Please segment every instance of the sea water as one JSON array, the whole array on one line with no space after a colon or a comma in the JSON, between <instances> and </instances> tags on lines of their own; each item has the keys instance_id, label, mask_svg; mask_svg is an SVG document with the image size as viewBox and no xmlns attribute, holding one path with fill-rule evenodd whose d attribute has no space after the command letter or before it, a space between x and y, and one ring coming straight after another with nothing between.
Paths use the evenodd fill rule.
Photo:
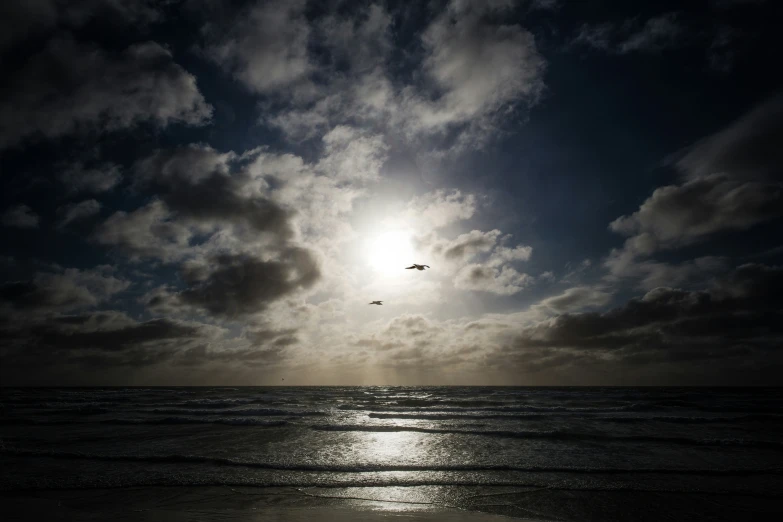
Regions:
<instances>
[{"instance_id":1,"label":"sea water","mask_svg":"<svg viewBox=\"0 0 783 522\"><path fill-rule=\"evenodd\" d=\"M7 492L26 490L147 486L228 486L289 487L348 495L387 496L414 502L434 502L519 516L529 514L531 501L519 496L537 491L584 499L584 492L615 492L660 495L688 504L687 499L747 498L774 501L780 494L783 476L783 390L766 388L383 387L24 388L0 390L0 490ZM569 518L543 507L536 512L541 517ZM496 510L487 498L505 497ZM566 497L549 503L554 508Z\"/></svg>"}]
</instances>

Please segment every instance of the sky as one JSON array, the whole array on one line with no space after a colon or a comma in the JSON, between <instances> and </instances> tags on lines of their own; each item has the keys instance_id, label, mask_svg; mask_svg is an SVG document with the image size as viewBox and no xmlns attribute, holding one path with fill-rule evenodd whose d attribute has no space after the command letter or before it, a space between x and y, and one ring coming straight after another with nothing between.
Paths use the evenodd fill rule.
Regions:
<instances>
[{"instance_id":1,"label":"sky","mask_svg":"<svg viewBox=\"0 0 783 522\"><path fill-rule=\"evenodd\" d=\"M11 385L777 385L783 365L783 78L778 27L783 5L773 0L640 1L608 0L436 0L419 2L268 0L31 0L0 3L0 382ZM413 263L430 265L427 270L405 270Z\"/></svg>"}]
</instances>

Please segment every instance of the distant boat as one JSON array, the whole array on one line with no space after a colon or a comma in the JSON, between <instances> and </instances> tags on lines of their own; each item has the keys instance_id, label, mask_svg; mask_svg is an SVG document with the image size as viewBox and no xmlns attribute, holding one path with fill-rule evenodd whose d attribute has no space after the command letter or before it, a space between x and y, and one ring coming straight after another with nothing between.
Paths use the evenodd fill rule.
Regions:
<instances>
[{"instance_id":1,"label":"distant boat","mask_svg":"<svg viewBox=\"0 0 783 522\"><path fill-rule=\"evenodd\" d=\"M382 305L382 301L378 300L379 301L373 301L368 304L372 305Z\"/></svg>"},{"instance_id":2,"label":"distant boat","mask_svg":"<svg viewBox=\"0 0 783 522\"><path fill-rule=\"evenodd\" d=\"M408 269L416 269L421 271L425 269L426 268L430 268L429 265L412 264L414 265L405 268Z\"/></svg>"}]
</instances>

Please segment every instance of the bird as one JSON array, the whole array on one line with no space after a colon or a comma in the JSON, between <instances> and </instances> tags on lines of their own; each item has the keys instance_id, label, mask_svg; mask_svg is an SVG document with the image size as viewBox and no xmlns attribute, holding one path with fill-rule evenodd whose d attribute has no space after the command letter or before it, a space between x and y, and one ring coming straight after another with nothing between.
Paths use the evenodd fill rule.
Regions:
<instances>
[{"instance_id":1,"label":"bird","mask_svg":"<svg viewBox=\"0 0 783 522\"><path fill-rule=\"evenodd\" d=\"M417 269L421 271L425 269L425 267L427 268L431 268L427 265L414 264L411 266L405 268L408 269Z\"/></svg>"},{"instance_id":2,"label":"bird","mask_svg":"<svg viewBox=\"0 0 783 522\"><path fill-rule=\"evenodd\" d=\"M382 305L382 301L378 300L377 301L373 301L368 304L372 305Z\"/></svg>"}]
</instances>

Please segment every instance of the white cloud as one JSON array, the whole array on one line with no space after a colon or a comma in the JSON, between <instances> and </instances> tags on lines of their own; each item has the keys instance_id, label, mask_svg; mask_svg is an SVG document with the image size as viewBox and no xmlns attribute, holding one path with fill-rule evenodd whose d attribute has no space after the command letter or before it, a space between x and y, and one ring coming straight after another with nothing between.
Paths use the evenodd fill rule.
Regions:
<instances>
[{"instance_id":1,"label":"white cloud","mask_svg":"<svg viewBox=\"0 0 783 522\"><path fill-rule=\"evenodd\" d=\"M611 293L604 288L591 286L577 286L565 290L561 294L549 297L544 299L533 307L539 310L560 313L580 311L591 308L599 308L608 304L611 299Z\"/></svg>"},{"instance_id":2,"label":"white cloud","mask_svg":"<svg viewBox=\"0 0 783 522\"><path fill-rule=\"evenodd\" d=\"M473 194L464 194L458 190L447 191L443 190L438 190L413 198L408 205L407 214L408 220L415 222L424 230L442 228L454 223L470 219L476 211L477 201Z\"/></svg>"},{"instance_id":3,"label":"white cloud","mask_svg":"<svg viewBox=\"0 0 783 522\"><path fill-rule=\"evenodd\" d=\"M521 291L534 282L534 278L524 273L520 273L512 267L508 266L496 267L477 264L469 264L460 269L454 280L454 286L458 289L487 292L502 295L512 295Z\"/></svg>"},{"instance_id":4,"label":"white cloud","mask_svg":"<svg viewBox=\"0 0 783 522\"><path fill-rule=\"evenodd\" d=\"M413 75L404 81L394 77L393 70L400 65L390 51L392 16L376 3L349 16L328 15L322 20L313 36L329 54L329 65L321 64L317 70L317 81L300 82L290 92L291 107L264 116L263 121L281 128L292 138L310 138L326 129L342 124L363 125L383 131L402 140L431 139L434 157L451 149L478 148L502 125L502 120L512 108L535 104L542 90L545 61L538 52L532 34L517 25L497 23L493 12L509 7L508 1L494 3L453 1L419 35L425 53L413 66ZM452 136L444 140L446 132Z\"/></svg>"},{"instance_id":5,"label":"white cloud","mask_svg":"<svg viewBox=\"0 0 783 522\"><path fill-rule=\"evenodd\" d=\"M305 0L276 0L269 2L258 1L238 12L228 24L206 25L205 30L209 40L205 50L207 55L224 68L229 71L248 88L256 92L268 92L285 87L305 77L312 68L307 49L310 27L304 15Z\"/></svg>"}]
</instances>

